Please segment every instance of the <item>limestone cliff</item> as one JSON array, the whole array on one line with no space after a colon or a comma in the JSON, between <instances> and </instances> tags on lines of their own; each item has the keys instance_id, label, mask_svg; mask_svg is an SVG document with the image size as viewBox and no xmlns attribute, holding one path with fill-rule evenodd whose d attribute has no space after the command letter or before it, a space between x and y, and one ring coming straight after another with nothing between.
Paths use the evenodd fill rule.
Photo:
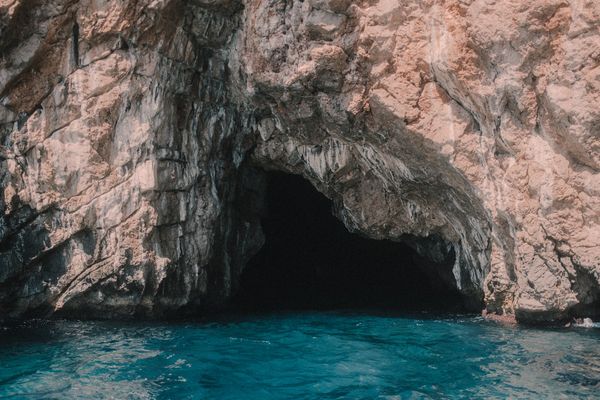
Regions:
<instances>
[{"instance_id":1,"label":"limestone cliff","mask_svg":"<svg viewBox=\"0 0 600 400\"><path fill-rule=\"evenodd\" d=\"M336 214L348 228L374 238L407 242L433 261L454 254L453 284L468 297L483 298L487 312L514 316L521 321L551 320L600 312L600 3L592 0L304 0L148 0L126 1L62 0L0 0L0 281L0 314L16 316L62 314L94 317L161 316L215 309L235 292L242 268L264 242L256 210L264 190L260 169L275 169L302 175L334 202Z\"/></svg>"}]
</instances>

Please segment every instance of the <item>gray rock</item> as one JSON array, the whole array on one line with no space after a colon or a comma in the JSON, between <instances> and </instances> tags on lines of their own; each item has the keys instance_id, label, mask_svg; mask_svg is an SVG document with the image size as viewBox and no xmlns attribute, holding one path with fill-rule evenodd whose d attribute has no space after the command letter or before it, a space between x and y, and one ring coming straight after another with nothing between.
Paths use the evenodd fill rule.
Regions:
<instances>
[{"instance_id":1,"label":"gray rock","mask_svg":"<svg viewBox=\"0 0 600 400\"><path fill-rule=\"evenodd\" d=\"M515 316L519 321L544 321L597 313L600 300L600 111L598 27L600 8L594 1L573 5L553 0L535 0L521 7L494 1L401 2L380 0L367 2L321 1L300 2L215 0L180 2L170 0L109 2L79 1L28 2L12 0L0 2L0 291L0 316L59 315L103 318L139 316L162 317L219 309L235 293L243 267L264 243L258 216L266 185L260 169L275 169L304 176L336 205L336 214L349 230L374 238L405 242L436 263L454 253L453 274L442 278L471 299L484 298L487 315Z\"/></svg>"}]
</instances>

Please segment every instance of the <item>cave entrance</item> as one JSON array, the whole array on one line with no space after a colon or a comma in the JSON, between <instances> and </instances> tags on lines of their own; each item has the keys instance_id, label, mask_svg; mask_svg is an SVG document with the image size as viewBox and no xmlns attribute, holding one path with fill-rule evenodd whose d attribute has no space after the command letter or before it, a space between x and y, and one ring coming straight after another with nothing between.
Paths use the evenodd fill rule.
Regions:
<instances>
[{"instance_id":1,"label":"cave entrance","mask_svg":"<svg viewBox=\"0 0 600 400\"><path fill-rule=\"evenodd\" d=\"M466 311L462 295L441 277L450 273L455 255L445 262L437 264L421 257L407 244L385 240L372 240L350 232L332 213L332 202L319 192L306 180L299 176L268 171L265 209L261 221L266 241L259 253L250 260L241 276L234 304L236 308L246 310L333 309L396 309L410 311L429 310L451 312ZM442 273L430 273L437 270Z\"/></svg>"}]
</instances>

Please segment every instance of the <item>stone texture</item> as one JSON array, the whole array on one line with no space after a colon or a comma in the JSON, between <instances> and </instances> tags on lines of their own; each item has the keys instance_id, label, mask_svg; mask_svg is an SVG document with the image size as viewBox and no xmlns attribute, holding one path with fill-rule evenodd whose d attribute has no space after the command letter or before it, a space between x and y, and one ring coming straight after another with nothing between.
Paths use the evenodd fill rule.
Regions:
<instances>
[{"instance_id":1,"label":"stone texture","mask_svg":"<svg viewBox=\"0 0 600 400\"><path fill-rule=\"evenodd\" d=\"M263 243L257 211L265 188L260 169L276 169L303 175L334 202L336 214L349 229L375 238L405 241L436 262L454 256L453 276L448 280L471 299L484 299L487 315L515 316L519 321L545 321L600 312L600 3L588 0L461 0L361 1L153 0L110 2L86 0L0 0L0 315L61 315L94 317L163 316L201 312L221 307L235 290L241 269Z\"/></svg>"}]
</instances>

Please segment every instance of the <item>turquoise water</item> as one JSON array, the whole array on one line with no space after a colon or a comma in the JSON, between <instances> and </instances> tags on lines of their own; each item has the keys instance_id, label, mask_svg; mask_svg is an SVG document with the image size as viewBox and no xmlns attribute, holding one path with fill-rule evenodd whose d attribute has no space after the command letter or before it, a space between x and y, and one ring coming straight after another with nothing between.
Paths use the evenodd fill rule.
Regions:
<instances>
[{"instance_id":1,"label":"turquoise water","mask_svg":"<svg viewBox=\"0 0 600 400\"><path fill-rule=\"evenodd\" d=\"M8 327L0 327L0 398L15 398L222 399L409 399L432 398L600 398L600 329L531 329L502 327L477 317L461 316L438 318L421 315L412 317L364 312L298 312L230 318L211 322L190 322L170 324L39 321Z\"/></svg>"}]
</instances>

